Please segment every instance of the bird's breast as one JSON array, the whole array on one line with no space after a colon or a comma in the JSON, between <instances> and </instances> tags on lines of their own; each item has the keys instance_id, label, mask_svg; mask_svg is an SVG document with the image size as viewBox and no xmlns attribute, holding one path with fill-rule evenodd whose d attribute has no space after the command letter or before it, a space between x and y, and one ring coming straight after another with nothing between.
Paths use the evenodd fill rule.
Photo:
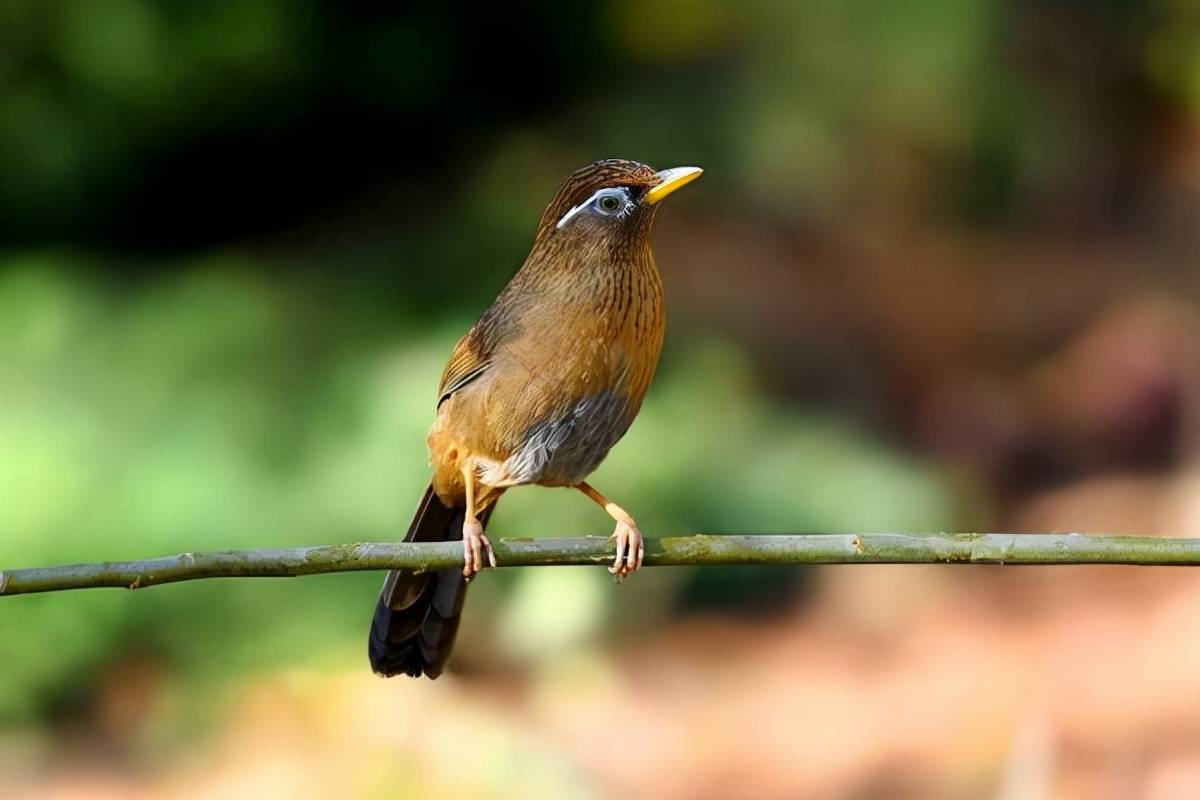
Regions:
<instances>
[{"instance_id":1,"label":"bird's breast","mask_svg":"<svg viewBox=\"0 0 1200 800\"><path fill-rule=\"evenodd\" d=\"M655 372L664 335L661 286L653 266L646 275L615 276L597 285L566 284L532 302L522 303L511 334L494 352L486 374L443 405L439 423L478 456L481 483L498 487L522 484L575 485L593 471L632 424Z\"/></svg>"},{"instance_id":2,"label":"bird's breast","mask_svg":"<svg viewBox=\"0 0 1200 800\"><path fill-rule=\"evenodd\" d=\"M615 389L579 397L562 415L537 423L531 427L509 457L490 471L485 468L482 478L483 482L498 485L510 485L534 483L551 486L571 486L583 481L603 460L611 448L627 430L636 412L632 410L632 397Z\"/></svg>"}]
</instances>

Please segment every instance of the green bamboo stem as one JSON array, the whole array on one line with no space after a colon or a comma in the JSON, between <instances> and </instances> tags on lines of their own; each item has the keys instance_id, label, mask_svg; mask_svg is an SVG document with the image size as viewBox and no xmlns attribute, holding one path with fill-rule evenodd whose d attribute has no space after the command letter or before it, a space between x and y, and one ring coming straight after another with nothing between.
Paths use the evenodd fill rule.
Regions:
<instances>
[{"instance_id":1,"label":"green bamboo stem","mask_svg":"<svg viewBox=\"0 0 1200 800\"><path fill-rule=\"evenodd\" d=\"M701 535L646 540L646 566L793 564L922 564L955 563L1030 565L1075 564L1117 564L1151 566L1200 566L1200 539L1068 534L961 533L951 534L844 533L792 535ZM435 543L373 543L183 554L137 561L93 563L0 571L0 596L101 587L137 588L183 581L224 577L286 577L350 571L393 569L434 570L462 565L461 543L455 541ZM493 539L498 566L602 565L612 561L614 543L605 536L570 539Z\"/></svg>"}]
</instances>

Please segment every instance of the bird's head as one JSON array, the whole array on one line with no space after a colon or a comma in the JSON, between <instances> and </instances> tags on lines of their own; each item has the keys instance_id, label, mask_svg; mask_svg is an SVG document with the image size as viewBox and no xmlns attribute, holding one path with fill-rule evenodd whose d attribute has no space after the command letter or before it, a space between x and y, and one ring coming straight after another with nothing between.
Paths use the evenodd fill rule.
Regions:
<instances>
[{"instance_id":1,"label":"bird's head","mask_svg":"<svg viewBox=\"0 0 1200 800\"><path fill-rule=\"evenodd\" d=\"M676 190L698 178L703 173L699 167L682 167L659 171L639 162L617 159L607 159L595 162L574 172L562 185L543 215L537 234L538 242L567 241L602 243L619 246L646 242L658 203Z\"/></svg>"}]
</instances>

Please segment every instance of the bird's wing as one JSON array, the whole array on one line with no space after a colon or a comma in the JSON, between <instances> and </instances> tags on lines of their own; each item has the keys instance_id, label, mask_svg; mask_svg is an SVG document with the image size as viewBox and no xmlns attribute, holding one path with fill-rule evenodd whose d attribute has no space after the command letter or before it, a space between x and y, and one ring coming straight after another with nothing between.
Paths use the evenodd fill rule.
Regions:
<instances>
[{"instance_id":1,"label":"bird's wing","mask_svg":"<svg viewBox=\"0 0 1200 800\"><path fill-rule=\"evenodd\" d=\"M443 372L439 389L438 407L442 404L446 399L482 375L490 365L490 348L484 346L484 338L479 336L476 328L473 328L456 343L453 353Z\"/></svg>"},{"instance_id":2,"label":"bird's wing","mask_svg":"<svg viewBox=\"0 0 1200 800\"><path fill-rule=\"evenodd\" d=\"M521 328L514 314L515 298L511 282L492 305L456 344L452 355L443 372L439 390L438 408L449 397L482 376L492 364L494 353L517 335Z\"/></svg>"}]
</instances>

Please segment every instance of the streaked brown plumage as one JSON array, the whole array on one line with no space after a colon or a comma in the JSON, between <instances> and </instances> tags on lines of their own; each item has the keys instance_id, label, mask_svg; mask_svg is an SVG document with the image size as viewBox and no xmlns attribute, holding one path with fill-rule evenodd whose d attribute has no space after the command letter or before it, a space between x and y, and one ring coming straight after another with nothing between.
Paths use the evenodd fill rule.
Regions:
<instances>
[{"instance_id":1,"label":"streaked brown plumage","mask_svg":"<svg viewBox=\"0 0 1200 800\"><path fill-rule=\"evenodd\" d=\"M617 556L612 569L621 580L638 568L642 558L641 536L631 516L584 482L635 418L656 369L664 333L662 284L650 248L650 232L659 200L700 175L698 168L658 171L637 162L605 159L570 175L543 215L529 257L489 309L457 344L442 377L436 419L427 438L434 476L405 540L464 539L464 569L422 575L390 573L374 617L370 642L371 666L381 674L439 675L452 645L467 581L484 566L483 553L496 565L483 527L497 499L512 485L576 486L616 518Z\"/></svg>"}]
</instances>

